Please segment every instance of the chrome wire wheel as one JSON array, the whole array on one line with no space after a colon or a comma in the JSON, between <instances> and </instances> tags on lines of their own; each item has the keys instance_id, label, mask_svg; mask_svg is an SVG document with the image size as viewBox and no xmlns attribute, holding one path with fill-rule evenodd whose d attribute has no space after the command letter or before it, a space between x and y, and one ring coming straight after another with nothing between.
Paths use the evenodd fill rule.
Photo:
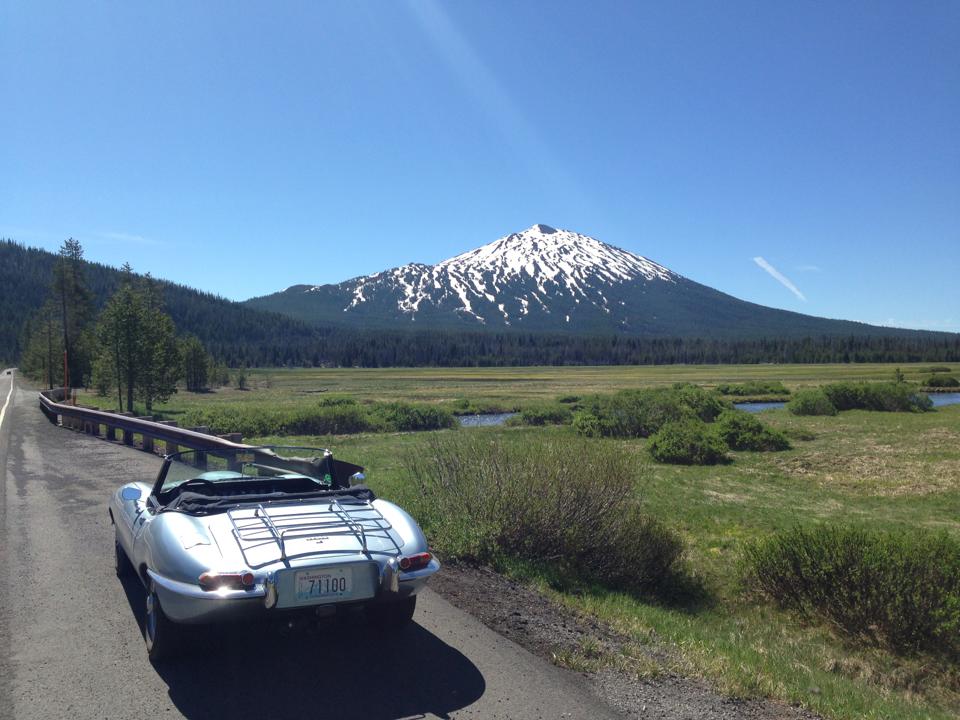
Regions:
<instances>
[{"instance_id":1,"label":"chrome wire wheel","mask_svg":"<svg viewBox=\"0 0 960 720\"><path fill-rule=\"evenodd\" d=\"M170 658L177 654L180 649L181 631L179 626L168 618L164 612L157 593L155 584L151 581L146 597L144 627L144 638L150 660L156 662Z\"/></svg>"}]
</instances>

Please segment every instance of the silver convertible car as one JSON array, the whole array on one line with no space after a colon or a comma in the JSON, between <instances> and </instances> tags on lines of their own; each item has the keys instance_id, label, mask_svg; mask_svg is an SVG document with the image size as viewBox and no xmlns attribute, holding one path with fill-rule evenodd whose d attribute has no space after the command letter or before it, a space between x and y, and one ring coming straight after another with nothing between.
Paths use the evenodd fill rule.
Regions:
<instances>
[{"instance_id":1,"label":"silver convertible car","mask_svg":"<svg viewBox=\"0 0 960 720\"><path fill-rule=\"evenodd\" d=\"M439 568L417 523L398 506L376 497L363 483L362 467L334 459L329 451L309 448L255 447L224 451L190 451L166 456L154 484L133 482L120 487L111 498L108 512L115 527L116 574L136 574L146 588L145 640L150 658L156 660L175 654L184 636L184 626L300 611L328 616L349 608L364 610L372 622L387 628L403 627L414 616L416 594Z\"/></svg>"}]
</instances>

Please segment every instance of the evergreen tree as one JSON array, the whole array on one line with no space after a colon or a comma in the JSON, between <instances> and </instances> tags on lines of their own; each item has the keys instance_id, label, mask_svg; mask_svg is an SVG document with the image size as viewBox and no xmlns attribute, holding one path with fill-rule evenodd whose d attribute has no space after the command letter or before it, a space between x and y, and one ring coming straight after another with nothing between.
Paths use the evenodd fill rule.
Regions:
<instances>
[{"instance_id":1,"label":"evergreen tree","mask_svg":"<svg viewBox=\"0 0 960 720\"><path fill-rule=\"evenodd\" d=\"M139 398L145 402L147 415L152 412L153 403L165 401L178 390L176 384L181 374L182 366L182 358L173 320L163 309L162 297L156 284L148 273L138 285L137 289L140 299L141 361L136 384Z\"/></svg>"},{"instance_id":2,"label":"evergreen tree","mask_svg":"<svg viewBox=\"0 0 960 720\"><path fill-rule=\"evenodd\" d=\"M41 308L31 315L23 329L22 352L20 368L24 373L51 388L61 385L63 380L63 336L60 324L60 314L52 299L48 299Z\"/></svg>"},{"instance_id":3,"label":"evergreen tree","mask_svg":"<svg viewBox=\"0 0 960 720\"><path fill-rule=\"evenodd\" d=\"M194 336L190 336L182 341L181 350L183 360L186 389L191 392L201 392L207 389L208 383L208 372L212 362L202 343Z\"/></svg>"},{"instance_id":4,"label":"evergreen tree","mask_svg":"<svg viewBox=\"0 0 960 720\"><path fill-rule=\"evenodd\" d=\"M74 387L82 386L90 370L90 359L87 345L82 337L93 316L92 296L86 284L84 272L83 250L79 241L69 238L62 245L59 251L58 261L54 267L54 275L51 289L53 298L60 312L60 322L63 339L62 344L67 372L65 384Z\"/></svg>"}]
</instances>

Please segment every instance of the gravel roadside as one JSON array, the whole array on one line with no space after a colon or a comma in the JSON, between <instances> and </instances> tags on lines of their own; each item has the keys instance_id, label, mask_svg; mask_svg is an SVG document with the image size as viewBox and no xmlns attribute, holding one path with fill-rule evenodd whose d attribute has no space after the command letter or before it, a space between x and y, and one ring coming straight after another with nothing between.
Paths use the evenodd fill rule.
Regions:
<instances>
[{"instance_id":1,"label":"gravel roadside","mask_svg":"<svg viewBox=\"0 0 960 720\"><path fill-rule=\"evenodd\" d=\"M767 700L729 698L719 694L702 680L680 676L669 668L676 664L669 648L652 645L639 646L595 619L580 615L558 604L527 586L509 579L488 568L448 563L431 581L431 588L455 606L471 614L487 626L537 655L557 664L578 669L601 700L628 718L644 718L722 720L817 720L819 716L802 709Z\"/></svg>"}]
</instances>

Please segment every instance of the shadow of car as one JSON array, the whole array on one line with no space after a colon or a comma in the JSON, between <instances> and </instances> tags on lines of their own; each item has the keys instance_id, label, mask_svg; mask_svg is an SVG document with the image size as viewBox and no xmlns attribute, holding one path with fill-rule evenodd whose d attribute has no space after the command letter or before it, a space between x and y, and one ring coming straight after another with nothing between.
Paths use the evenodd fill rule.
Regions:
<instances>
[{"instance_id":1,"label":"shadow of car","mask_svg":"<svg viewBox=\"0 0 960 720\"><path fill-rule=\"evenodd\" d=\"M187 718L211 720L328 718L339 720L392 720L432 714L442 718L477 701L487 688L482 674L468 658L413 621L398 633L379 632L359 615L355 620L324 621L300 615L268 622L219 625L214 627L197 626L189 651L177 660L154 665L178 710ZM142 631L144 619L144 589L135 577L121 580L131 609Z\"/></svg>"}]
</instances>

